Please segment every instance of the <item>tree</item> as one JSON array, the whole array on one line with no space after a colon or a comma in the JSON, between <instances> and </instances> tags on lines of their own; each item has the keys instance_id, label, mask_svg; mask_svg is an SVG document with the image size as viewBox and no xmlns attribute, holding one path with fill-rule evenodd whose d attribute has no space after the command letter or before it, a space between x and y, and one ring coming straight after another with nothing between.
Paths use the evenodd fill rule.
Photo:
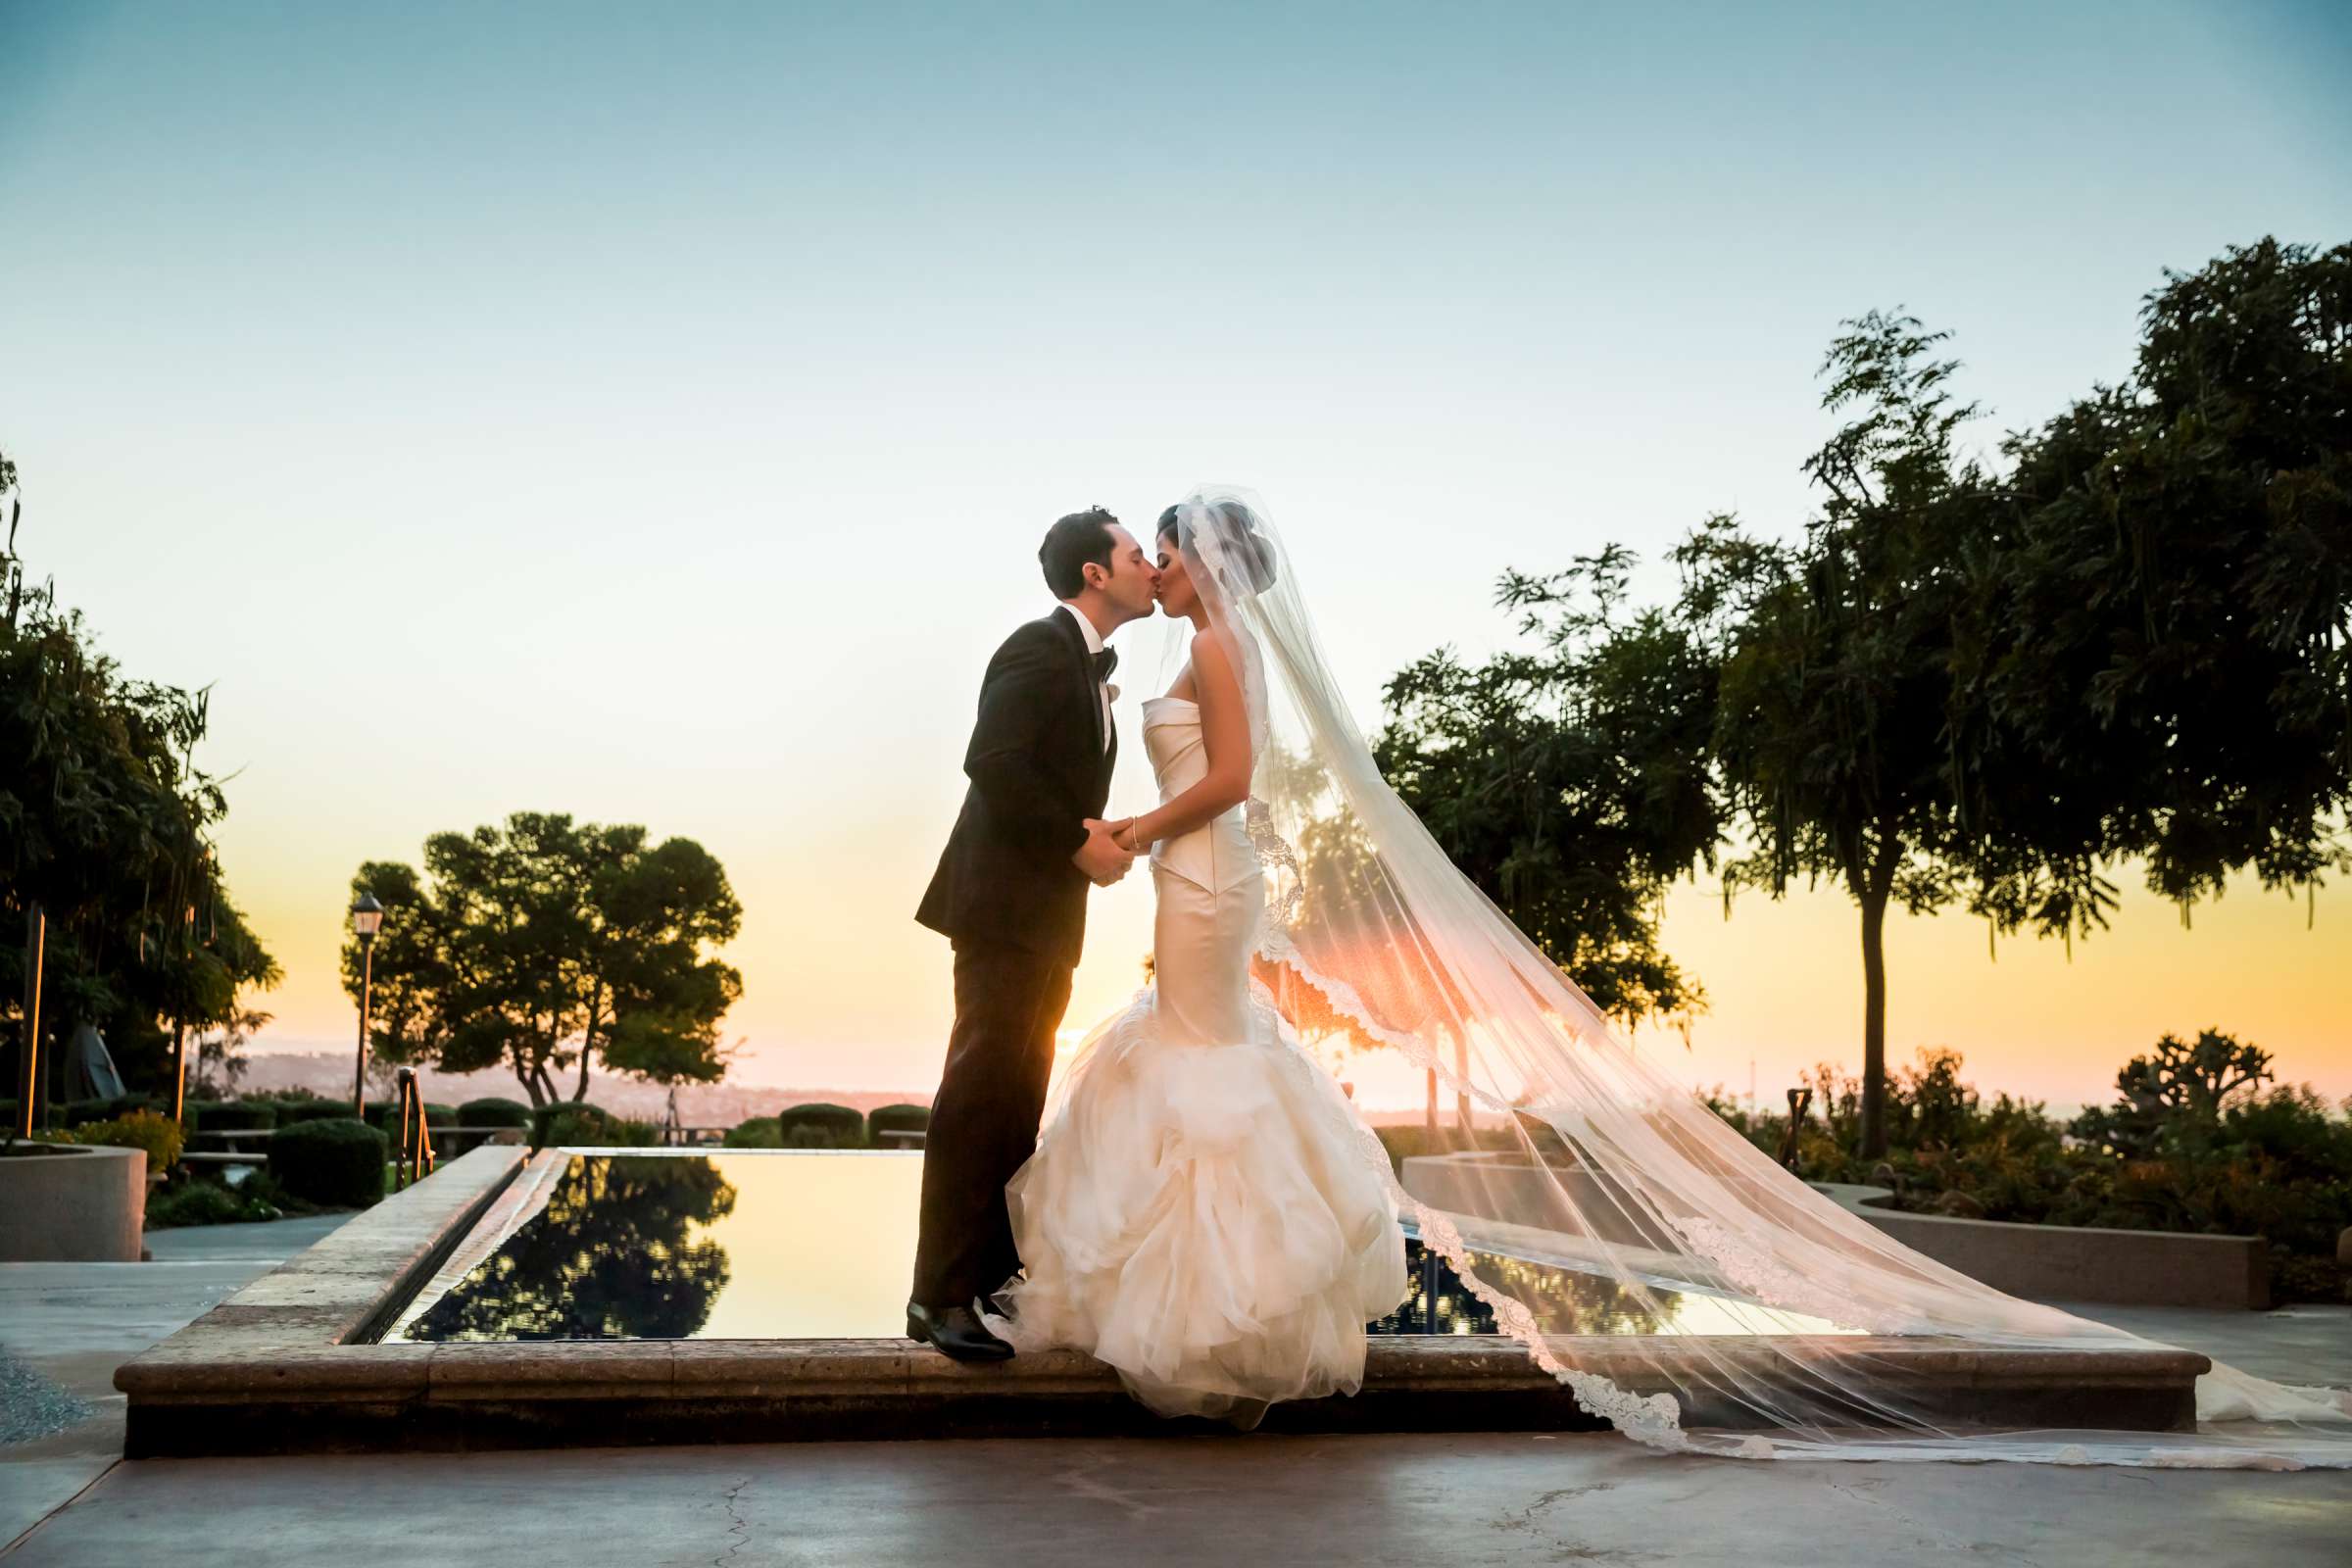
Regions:
<instances>
[{"instance_id":1,"label":"tree","mask_svg":"<svg viewBox=\"0 0 2352 1568\"><path fill-rule=\"evenodd\" d=\"M250 1064L242 1054L252 1038L272 1021L273 1013L241 1005L217 1025L217 1031L200 1037L189 1089L192 1097L233 1098Z\"/></svg>"},{"instance_id":2,"label":"tree","mask_svg":"<svg viewBox=\"0 0 2352 1568\"><path fill-rule=\"evenodd\" d=\"M2159 1152L2168 1140L2177 1150L2210 1140L2221 1128L2224 1110L2233 1098L2273 1077L2268 1053L2210 1027L2201 1031L2193 1045L2169 1032L2160 1038L2152 1054L2133 1056L2117 1074L2118 1101L2106 1107L2087 1107L2069 1127L2074 1135L2131 1157Z\"/></svg>"},{"instance_id":3,"label":"tree","mask_svg":"<svg viewBox=\"0 0 2352 1568\"><path fill-rule=\"evenodd\" d=\"M137 961L117 966L107 982L116 1000L108 1031L109 1050L127 1081L161 1083L169 1097L171 1073L184 1060L187 1032L221 1031L210 1047L220 1059L270 1017L244 1006L239 999L250 989L271 990L283 977L279 966L248 927L242 913L223 891L217 891L207 909L187 906L175 911L157 911L142 921Z\"/></svg>"},{"instance_id":4,"label":"tree","mask_svg":"<svg viewBox=\"0 0 2352 1568\"><path fill-rule=\"evenodd\" d=\"M58 1038L83 1020L103 1028L129 1082L162 1088L167 1044L183 1043L186 1029L221 1026L235 1016L242 988L275 984L279 971L230 902L210 832L227 810L220 783L195 765L194 753L209 725L209 693L127 678L98 648L79 614L59 609L51 584L30 585L16 541L24 511L16 466L0 455L0 488L9 523L0 552L0 1017L13 1018L21 1036L25 910L38 904L47 918L43 1033Z\"/></svg>"},{"instance_id":5,"label":"tree","mask_svg":"<svg viewBox=\"0 0 2352 1568\"><path fill-rule=\"evenodd\" d=\"M2352 245L2321 253L2268 239L2168 281L2146 298L2134 372L2005 444L2014 466L1993 519L1996 535L1956 638L1959 736L1954 748L1973 870L2003 919L2059 931L2097 918L2099 861L2144 857L2148 887L2187 907L2250 865L2267 887L2318 888L2327 871L2352 869L2341 827L2352 799Z\"/></svg>"},{"instance_id":6,"label":"tree","mask_svg":"<svg viewBox=\"0 0 2352 1568\"><path fill-rule=\"evenodd\" d=\"M1865 1052L1854 1123L1868 1158L1886 1150L1885 915L1891 905L1922 914L1960 900L1997 936L2024 928L2071 942L2102 928L2115 902L2114 863L2143 856L2149 886L2187 906L2250 865L2269 887L2317 888L2327 871L2352 869L2343 830L2352 779L2352 245L2322 253L2266 240L2168 281L2148 297L2133 375L2003 444L2006 472L1960 459L1954 432L1977 409L1953 402L1942 335L1898 313L1851 319L1828 352L1824 404L1849 419L1804 466L1824 499L1796 544L1752 536L1729 515L1706 519L1673 555L1684 578L1670 616L1634 618L1625 670L1598 657L1508 658L1472 671L1438 654L1402 673L1391 693L1408 706L1386 760L1440 840L1523 925L1553 920L1568 870L1584 860L1632 887L1650 874L1613 836L1648 808L1678 846L1715 805L1746 849L1722 866L1725 895L1831 878L1861 912ZM1564 818L1555 787L1630 774L1655 793L1601 792L1622 814ZM1568 634L1614 626L1608 552L1578 565L1603 609ZM1611 976L1593 954L1562 956L1596 998ZM1511 577L1504 603L1542 608L1546 581ZM1595 714L1636 720L1594 731Z\"/></svg>"},{"instance_id":7,"label":"tree","mask_svg":"<svg viewBox=\"0 0 2352 1568\"><path fill-rule=\"evenodd\" d=\"M1760 887L1777 899L1798 880L1832 879L1859 908L1864 986L1860 1145L1866 1157L1886 1150L1885 920L1891 905L1917 914L1940 907L1962 891L1950 860L1959 825L1948 781L1951 639L1956 607L1967 585L1986 505L1976 466L1955 460L1953 431L1977 410L1954 402L1947 388L1958 363L1933 357L1946 334L1926 332L1914 318L1874 313L1849 322L1827 354L1825 407L1855 415L1804 466L1825 496L1801 542L1788 546L1747 536L1730 516L1711 517L1673 553L1685 575L1679 617L1714 654L1720 673L1707 755L1751 851L1724 864L1726 903L1740 887Z\"/></svg>"},{"instance_id":8,"label":"tree","mask_svg":"<svg viewBox=\"0 0 2352 1568\"><path fill-rule=\"evenodd\" d=\"M576 825L568 815L521 811L501 826L435 835L425 843L425 877L401 862L366 862L352 884L374 894L387 910L373 956L372 1052L391 1061L428 1061L456 1073L506 1062L536 1105L563 1098L555 1074L573 1072L572 1101L585 1099L595 1062L656 1082L715 1081L726 1070L716 1024L742 992L739 971L705 954L735 936L742 913L718 862L693 841L674 838L650 847L642 826ZM361 951L354 937L343 950L343 979L356 1000L361 982Z\"/></svg>"},{"instance_id":9,"label":"tree","mask_svg":"<svg viewBox=\"0 0 2352 1568\"><path fill-rule=\"evenodd\" d=\"M1398 673L1385 690L1388 720L1374 747L1383 773L1454 862L1609 1014L1630 1025L1654 1018L1682 1024L1705 1007L1703 990L1657 946L1657 917L1664 886L1696 859L1711 862L1721 831L1720 806L1696 758L1703 753L1714 707L1715 669L1698 643L1655 610L1620 619L1632 555L1615 545L1547 578L1505 574L1497 603L1517 612L1541 651L1505 653L1480 665L1464 664L1450 649L1439 649Z\"/></svg>"}]
</instances>

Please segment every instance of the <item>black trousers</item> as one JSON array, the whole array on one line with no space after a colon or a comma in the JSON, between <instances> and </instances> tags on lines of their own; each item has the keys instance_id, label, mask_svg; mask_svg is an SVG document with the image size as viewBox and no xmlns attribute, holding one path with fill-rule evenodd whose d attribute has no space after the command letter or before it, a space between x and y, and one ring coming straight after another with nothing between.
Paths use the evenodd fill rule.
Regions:
<instances>
[{"instance_id":1,"label":"black trousers","mask_svg":"<svg viewBox=\"0 0 2352 1568\"><path fill-rule=\"evenodd\" d=\"M962 1305L1004 1284L1020 1267L1004 1198L1004 1185L1035 1150L1054 1054L1055 1034L1071 995L1072 967L1057 959L1010 945L959 940L955 945L954 982L956 1015L925 1140L918 1241L911 1295L915 1302L932 1307Z\"/></svg>"}]
</instances>

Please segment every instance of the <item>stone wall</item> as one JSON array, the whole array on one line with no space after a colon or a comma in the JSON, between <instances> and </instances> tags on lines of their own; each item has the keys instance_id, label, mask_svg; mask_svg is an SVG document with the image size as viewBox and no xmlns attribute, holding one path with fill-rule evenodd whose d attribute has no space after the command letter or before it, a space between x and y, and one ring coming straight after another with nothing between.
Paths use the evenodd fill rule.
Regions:
<instances>
[{"instance_id":1,"label":"stone wall","mask_svg":"<svg viewBox=\"0 0 2352 1568\"><path fill-rule=\"evenodd\" d=\"M141 1259L147 1154L136 1149L49 1146L43 1153L23 1152L0 1157L0 1261L137 1261Z\"/></svg>"}]
</instances>

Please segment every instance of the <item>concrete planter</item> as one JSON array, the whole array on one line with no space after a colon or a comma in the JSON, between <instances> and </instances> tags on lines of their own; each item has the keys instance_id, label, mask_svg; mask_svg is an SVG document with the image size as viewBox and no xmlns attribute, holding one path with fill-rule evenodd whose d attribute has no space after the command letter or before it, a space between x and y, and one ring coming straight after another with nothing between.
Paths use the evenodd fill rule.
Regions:
<instances>
[{"instance_id":1,"label":"concrete planter","mask_svg":"<svg viewBox=\"0 0 2352 1568\"><path fill-rule=\"evenodd\" d=\"M0 1261L140 1261L144 1209L148 1188L145 1152L131 1148L19 1145L13 1153L0 1158Z\"/></svg>"},{"instance_id":2,"label":"concrete planter","mask_svg":"<svg viewBox=\"0 0 2352 1568\"><path fill-rule=\"evenodd\" d=\"M1893 1195L1882 1188L1817 1182L1815 1189L1911 1249L2008 1294L2039 1299L2259 1310L2270 1307L2268 1247L2262 1238L2055 1226L1910 1213L1882 1206ZM1579 1169L1543 1169L1505 1152L1409 1157L1401 1181L1411 1195L1439 1208L1548 1231L1578 1232L1591 1223L1601 1240L1619 1246L1659 1247L1663 1244L1633 1219L1604 1178Z\"/></svg>"},{"instance_id":3,"label":"concrete planter","mask_svg":"<svg viewBox=\"0 0 2352 1568\"><path fill-rule=\"evenodd\" d=\"M2037 1299L2263 1311L2271 1306L2268 1245L2264 1238L2034 1224L1912 1213L1884 1206L1894 1195L1879 1187L1819 1183L1818 1189L1907 1247L2009 1294Z\"/></svg>"}]
</instances>

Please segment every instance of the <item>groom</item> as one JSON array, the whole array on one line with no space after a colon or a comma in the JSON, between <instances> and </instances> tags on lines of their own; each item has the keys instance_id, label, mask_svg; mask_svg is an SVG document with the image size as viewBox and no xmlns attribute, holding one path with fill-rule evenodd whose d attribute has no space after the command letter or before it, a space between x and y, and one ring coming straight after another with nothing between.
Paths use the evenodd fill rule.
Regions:
<instances>
[{"instance_id":1,"label":"groom","mask_svg":"<svg viewBox=\"0 0 2352 1568\"><path fill-rule=\"evenodd\" d=\"M1003 1360L1013 1348L982 1325L977 1306L1020 1267L1004 1199L1004 1185L1034 1151L1060 1023L1081 951L1088 888L1119 881L1133 861L1102 818L1116 754L1107 679L1116 656L1103 647L1111 630L1152 612L1158 572L1133 537L1100 508L1062 517L1048 531L1038 559L1059 608L1012 632L988 663L964 766L971 786L916 918L953 941L956 1018L925 1142L918 1243L906 1333L960 1360Z\"/></svg>"}]
</instances>

